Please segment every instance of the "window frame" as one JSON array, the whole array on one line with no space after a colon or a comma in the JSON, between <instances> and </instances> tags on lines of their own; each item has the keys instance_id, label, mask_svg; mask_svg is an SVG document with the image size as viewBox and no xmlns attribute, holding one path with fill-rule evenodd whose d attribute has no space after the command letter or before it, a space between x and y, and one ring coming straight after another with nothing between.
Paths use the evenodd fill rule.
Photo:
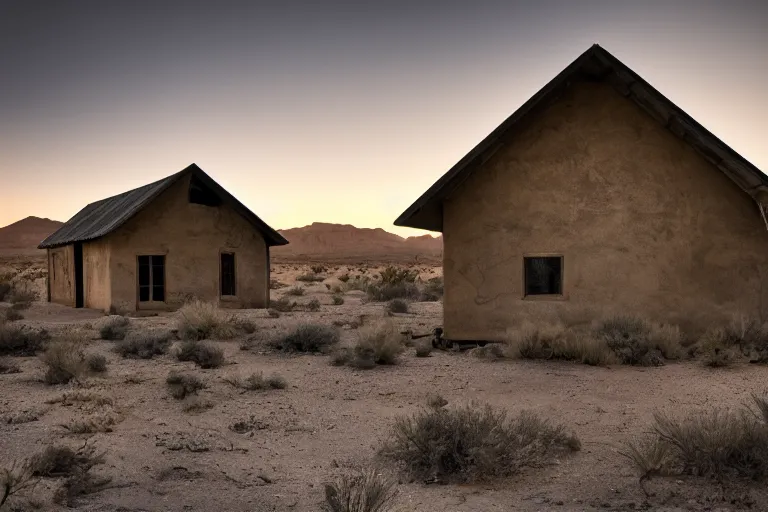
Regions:
<instances>
[{"instance_id":1,"label":"window frame","mask_svg":"<svg viewBox=\"0 0 768 512\"><path fill-rule=\"evenodd\" d=\"M522 292L521 296L523 300L567 300L566 287L566 277L564 257L564 253L524 253L522 260ZM550 294L528 294L528 288L526 266L526 261L533 258L558 258L560 261L560 293Z\"/></svg>"},{"instance_id":2,"label":"window frame","mask_svg":"<svg viewBox=\"0 0 768 512\"><path fill-rule=\"evenodd\" d=\"M160 304L165 305L167 302L167 254L159 254L136 254L136 295L137 305L145 305ZM162 284L163 292L163 301L155 300L154 291L155 286L153 277L153 258L162 258L163 276ZM148 262L149 272L149 284L147 285L149 289L149 300L141 300L140 262L141 257L149 258Z\"/></svg>"},{"instance_id":3,"label":"window frame","mask_svg":"<svg viewBox=\"0 0 768 512\"><path fill-rule=\"evenodd\" d=\"M219 297L222 299L236 299L238 291L237 276L238 273L237 268L237 259L236 252L232 250L223 249L219 251ZM232 285L234 294L226 295L223 292L224 285L223 274L223 259L224 255L232 255Z\"/></svg>"}]
</instances>

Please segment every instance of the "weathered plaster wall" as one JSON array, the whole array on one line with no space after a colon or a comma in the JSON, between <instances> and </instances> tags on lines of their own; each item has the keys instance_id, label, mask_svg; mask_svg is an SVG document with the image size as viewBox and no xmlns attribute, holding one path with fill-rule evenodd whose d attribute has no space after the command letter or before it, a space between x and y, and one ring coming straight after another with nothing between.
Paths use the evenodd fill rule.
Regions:
<instances>
[{"instance_id":1,"label":"weathered plaster wall","mask_svg":"<svg viewBox=\"0 0 768 512\"><path fill-rule=\"evenodd\" d=\"M643 314L652 318L680 323L684 328L697 329L736 313L768 319L768 233L754 201L695 151L607 85L582 83L573 85L564 96L512 136L510 140L444 202L445 336L454 339L502 339L507 329L525 319L548 319L622 312ZM564 255L564 296L562 300L523 300L523 254L552 253Z\"/></svg>"},{"instance_id":2,"label":"weathered plaster wall","mask_svg":"<svg viewBox=\"0 0 768 512\"><path fill-rule=\"evenodd\" d=\"M48 275L50 290L50 301L69 306L75 306L75 280L74 251L71 245L50 249L48 249Z\"/></svg>"},{"instance_id":3,"label":"weathered plaster wall","mask_svg":"<svg viewBox=\"0 0 768 512\"><path fill-rule=\"evenodd\" d=\"M166 304L170 307L177 307L194 297L204 300L219 301L220 251L235 252L237 299L220 302L222 306L258 308L267 307L269 290L268 284L267 247L263 237L244 219L228 206L212 207L188 203L188 176L164 192L153 202L109 237L112 305L118 309L135 310L138 304L137 289L137 255L166 255Z\"/></svg>"},{"instance_id":4,"label":"weathered plaster wall","mask_svg":"<svg viewBox=\"0 0 768 512\"><path fill-rule=\"evenodd\" d=\"M109 275L110 250L108 241L105 239L101 239L83 244L84 299L85 307L97 309L109 310L111 303L111 289Z\"/></svg>"}]
</instances>

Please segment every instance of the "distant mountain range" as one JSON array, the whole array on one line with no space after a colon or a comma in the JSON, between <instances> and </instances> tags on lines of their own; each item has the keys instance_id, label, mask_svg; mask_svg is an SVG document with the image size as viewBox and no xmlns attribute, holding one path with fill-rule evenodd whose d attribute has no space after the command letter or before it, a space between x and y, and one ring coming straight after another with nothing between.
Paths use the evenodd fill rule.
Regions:
<instances>
[{"instance_id":1,"label":"distant mountain range","mask_svg":"<svg viewBox=\"0 0 768 512\"><path fill-rule=\"evenodd\" d=\"M345 261L356 260L389 261L439 260L442 256L442 237L433 237L429 235L404 238L379 228L360 228L350 225L333 224L316 222L308 226L278 231L290 242L287 246L273 247L270 253L277 259L306 260L338 260Z\"/></svg>"},{"instance_id":2,"label":"distant mountain range","mask_svg":"<svg viewBox=\"0 0 768 512\"><path fill-rule=\"evenodd\" d=\"M308 226L283 230L278 230L290 243L286 246L272 248L271 253L276 260L351 261L363 260L374 261L413 261L417 260L436 261L442 257L442 237L433 237L429 235L404 238L379 228L359 228L349 225L322 223L317 222ZM60 227L63 223L45 218L28 217L0 229L0 253L7 255L27 255L41 253L36 248L41 241Z\"/></svg>"},{"instance_id":3,"label":"distant mountain range","mask_svg":"<svg viewBox=\"0 0 768 512\"><path fill-rule=\"evenodd\" d=\"M40 242L64 224L61 222L45 218L31 216L1 228L0 229L0 254L9 255L30 255L42 253L37 247Z\"/></svg>"}]
</instances>

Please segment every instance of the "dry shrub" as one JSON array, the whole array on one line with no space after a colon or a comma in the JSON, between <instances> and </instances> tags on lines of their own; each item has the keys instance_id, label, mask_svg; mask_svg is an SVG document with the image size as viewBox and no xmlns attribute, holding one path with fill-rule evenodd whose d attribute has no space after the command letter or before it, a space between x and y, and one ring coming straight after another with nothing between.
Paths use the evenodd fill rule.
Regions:
<instances>
[{"instance_id":1,"label":"dry shrub","mask_svg":"<svg viewBox=\"0 0 768 512\"><path fill-rule=\"evenodd\" d=\"M345 475L333 482L325 485L325 493L326 503L332 512L385 512L391 509L391 505L397 494L396 481L386 476L375 468L353 474Z\"/></svg>"},{"instance_id":2,"label":"dry shrub","mask_svg":"<svg viewBox=\"0 0 768 512\"><path fill-rule=\"evenodd\" d=\"M32 470L28 462L24 463L13 463L9 468L0 468L0 508L2 508L8 499L22 494L26 491L30 490L37 485L38 480L33 477Z\"/></svg>"},{"instance_id":3,"label":"dry shrub","mask_svg":"<svg viewBox=\"0 0 768 512\"><path fill-rule=\"evenodd\" d=\"M46 371L43 379L46 384L50 385L65 384L73 380L80 381L90 373L89 365L86 361L86 357L82 349L77 342L63 341L56 341L48 344L45 352L39 357L46 366Z\"/></svg>"},{"instance_id":4,"label":"dry shrub","mask_svg":"<svg viewBox=\"0 0 768 512\"><path fill-rule=\"evenodd\" d=\"M386 307L386 311L390 313L409 313L409 306L408 302L402 299L392 299L387 303Z\"/></svg>"},{"instance_id":5,"label":"dry shrub","mask_svg":"<svg viewBox=\"0 0 768 512\"><path fill-rule=\"evenodd\" d=\"M430 302L439 301L444 294L444 283L443 278L438 276L429 279L425 285L420 300L423 302Z\"/></svg>"},{"instance_id":6,"label":"dry shrub","mask_svg":"<svg viewBox=\"0 0 768 512\"><path fill-rule=\"evenodd\" d=\"M417 343L415 349L415 353L416 357L430 357L433 348L430 341L422 341Z\"/></svg>"},{"instance_id":7,"label":"dry shrub","mask_svg":"<svg viewBox=\"0 0 768 512\"><path fill-rule=\"evenodd\" d=\"M127 318L120 316L113 316L105 320L99 331L101 339L113 341L124 339L128 330L129 325L129 321Z\"/></svg>"},{"instance_id":8,"label":"dry shrub","mask_svg":"<svg viewBox=\"0 0 768 512\"><path fill-rule=\"evenodd\" d=\"M309 311L319 311L321 307L321 305L318 299L316 298L312 298L305 306L305 308Z\"/></svg>"},{"instance_id":9,"label":"dry shrub","mask_svg":"<svg viewBox=\"0 0 768 512\"><path fill-rule=\"evenodd\" d=\"M341 295L335 294L332 297L332 304L335 305L343 305L345 301L344 302L344 298Z\"/></svg>"},{"instance_id":10,"label":"dry shrub","mask_svg":"<svg viewBox=\"0 0 768 512\"><path fill-rule=\"evenodd\" d=\"M74 390L76 391L66 392L60 396L46 401L46 403L51 404L59 403L65 406L70 406L80 402L86 402L94 404L96 406L113 405L113 401L111 398L89 390Z\"/></svg>"},{"instance_id":11,"label":"dry shrub","mask_svg":"<svg viewBox=\"0 0 768 512\"><path fill-rule=\"evenodd\" d=\"M282 288L286 286L285 284L280 282L276 279L271 279L270 282L270 289L277 289Z\"/></svg>"},{"instance_id":12,"label":"dry shrub","mask_svg":"<svg viewBox=\"0 0 768 512\"><path fill-rule=\"evenodd\" d=\"M286 380L278 374L274 374L269 377L265 378L261 372L257 372L246 377L236 376L227 376L223 380L234 387L240 389L251 391L274 389L284 389L288 386Z\"/></svg>"},{"instance_id":13,"label":"dry shrub","mask_svg":"<svg viewBox=\"0 0 768 512\"><path fill-rule=\"evenodd\" d=\"M306 282L321 282L325 280L325 277L318 275L314 273L306 273L299 275L296 279L297 281Z\"/></svg>"},{"instance_id":14,"label":"dry shrub","mask_svg":"<svg viewBox=\"0 0 768 512\"><path fill-rule=\"evenodd\" d=\"M580 441L573 435L567 433L564 427L551 424L535 415L525 412L511 419L505 411L475 404L455 409L433 407L409 417L400 417L396 419L391 438L380 451L383 455L401 463L414 478L442 481L471 482L516 474L525 468L541 466L559 453L580 450Z\"/></svg>"},{"instance_id":15,"label":"dry shrub","mask_svg":"<svg viewBox=\"0 0 768 512\"><path fill-rule=\"evenodd\" d=\"M28 411L23 411L16 413L9 414L2 417L2 422L8 424L23 424L33 422L37 420L45 413L41 411L32 410Z\"/></svg>"},{"instance_id":16,"label":"dry shrub","mask_svg":"<svg viewBox=\"0 0 768 512\"><path fill-rule=\"evenodd\" d=\"M380 321L375 323L361 327L357 332L357 342L354 348L354 357L350 363L354 366L360 368L371 368L376 365L393 365L398 363L399 356L405 349L402 335L392 321Z\"/></svg>"},{"instance_id":17,"label":"dry shrub","mask_svg":"<svg viewBox=\"0 0 768 512\"><path fill-rule=\"evenodd\" d=\"M185 340L228 339L236 337L241 329L239 323L234 316L220 309L213 303L195 300L186 304L178 310L179 317L177 321L178 336Z\"/></svg>"},{"instance_id":18,"label":"dry shrub","mask_svg":"<svg viewBox=\"0 0 768 512\"><path fill-rule=\"evenodd\" d=\"M305 289L299 286L295 286L290 288L284 293L284 295L289 296L303 296L305 293Z\"/></svg>"},{"instance_id":19,"label":"dry shrub","mask_svg":"<svg viewBox=\"0 0 768 512\"><path fill-rule=\"evenodd\" d=\"M17 310L12 308L8 308L3 312L5 321L10 322L18 321L24 319L24 316Z\"/></svg>"},{"instance_id":20,"label":"dry shrub","mask_svg":"<svg viewBox=\"0 0 768 512\"><path fill-rule=\"evenodd\" d=\"M448 402L445 398L438 394L432 394L427 399L427 406L434 409L438 409L447 406Z\"/></svg>"},{"instance_id":21,"label":"dry shrub","mask_svg":"<svg viewBox=\"0 0 768 512\"><path fill-rule=\"evenodd\" d=\"M15 287L6 298L12 304L14 309L28 309L34 301L36 301L38 297L37 293L31 290L21 290Z\"/></svg>"},{"instance_id":22,"label":"dry shrub","mask_svg":"<svg viewBox=\"0 0 768 512\"><path fill-rule=\"evenodd\" d=\"M105 373L107 370L107 361L105 356L98 354L87 354L85 360L87 365L90 372L95 373Z\"/></svg>"},{"instance_id":23,"label":"dry shrub","mask_svg":"<svg viewBox=\"0 0 768 512\"><path fill-rule=\"evenodd\" d=\"M332 327L319 324L303 324L298 326L292 331L269 342L274 348L289 352L325 352L339 342L340 336L338 330Z\"/></svg>"},{"instance_id":24,"label":"dry shrub","mask_svg":"<svg viewBox=\"0 0 768 512\"><path fill-rule=\"evenodd\" d=\"M11 291L12 287L11 280L12 276L8 274L2 274L0 277L0 302L4 302Z\"/></svg>"},{"instance_id":25,"label":"dry shrub","mask_svg":"<svg viewBox=\"0 0 768 512\"><path fill-rule=\"evenodd\" d=\"M30 468L33 476L51 478L65 478L64 482L54 496L54 502L70 507L76 506L76 500L80 496L100 490L110 479L97 479L91 473L91 468L104 463L104 454L96 454L92 446L85 445L77 451L65 446L50 446L30 461Z\"/></svg>"},{"instance_id":26,"label":"dry shrub","mask_svg":"<svg viewBox=\"0 0 768 512\"><path fill-rule=\"evenodd\" d=\"M222 349L211 344L195 340L187 340L180 345L177 351L176 356L179 361L192 361L203 369L214 368L218 368L224 364L224 354Z\"/></svg>"},{"instance_id":27,"label":"dry shrub","mask_svg":"<svg viewBox=\"0 0 768 512\"><path fill-rule=\"evenodd\" d=\"M292 302L285 297L275 300L270 300L270 311L281 312L290 312L297 308L298 304L296 302Z\"/></svg>"},{"instance_id":28,"label":"dry shrub","mask_svg":"<svg viewBox=\"0 0 768 512\"><path fill-rule=\"evenodd\" d=\"M681 335L679 329L674 326L656 324L637 316L625 315L618 315L599 321L593 330L593 334L596 339L605 343L614 353L622 364L649 366L657 366L663 364L664 359L678 359L682 354Z\"/></svg>"},{"instance_id":29,"label":"dry shrub","mask_svg":"<svg viewBox=\"0 0 768 512\"><path fill-rule=\"evenodd\" d=\"M278 309L270 308L267 312L269 317L272 318L279 318L281 315L280 311L276 310Z\"/></svg>"},{"instance_id":30,"label":"dry shrub","mask_svg":"<svg viewBox=\"0 0 768 512\"><path fill-rule=\"evenodd\" d=\"M0 359L0 374L9 374L20 373L21 371L20 367L16 364L9 360Z\"/></svg>"},{"instance_id":31,"label":"dry shrub","mask_svg":"<svg viewBox=\"0 0 768 512\"><path fill-rule=\"evenodd\" d=\"M183 408L183 412L188 413L200 413L210 409L216 405L212 401L208 400L203 400L196 398L186 403Z\"/></svg>"},{"instance_id":32,"label":"dry shrub","mask_svg":"<svg viewBox=\"0 0 768 512\"><path fill-rule=\"evenodd\" d=\"M489 343L484 346L471 349L468 354L479 359L498 360L502 359L508 356L507 352L499 343Z\"/></svg>"},{"instance_id":33,"label":"dry shrub","mask_svg":"<svg viewBox=\"0 0 768 512\"><path fill-rule=\"evenodd\" d=\"M32 356L43 349L45 344L51 338L45 328L40 330L18 325L12 325L5 323L0 323L0 356L6 355L23 357Z\"/></svg>"},{"instance_id":34,"label":"dry shrub","mask_svg":"<svg viewBox=\"0 0 768 512\"><path fill-rule=\"evenodd\" d=\"M749 354L751 362L760 363L768 362L768 324L762 324L757 320L741 317L735 318L724 327L714 327L707 330L699 341L699 351L704 353L703 363L712 367L725 367Z\"/></svg>"},{"instance_id":35,"label":"dry shrub","mask_svg":"<svg viewBox=\"0 0 768 512\"><path fill-rule=\"evenodd\" d=\"M192 374L178 373L172 370L165 381L172 397L178 400L181 400L190 395L196 395L198 391L207 388L207 385L198 377Z\"/></svg>"},{"instance_id":36,"label":"dry shrub","mask_svg":"<svg viewBox=\"0 0 768 512\"><path fill-rule=\"evenodd\" d=\"M114 351L125 358L140 359L150 359L155 356L167 353L171 345L171 333L163 332L165 333L137 333L115 344Z\"/></svg>"},{"instance_id":37,"label":"dry shrub","mask_svg":"<svg viewBox=\"0 0 768 512\"><path fill-rule=\"evenodd\" d=\"M90 434L102 432L104 433L113 431L112 427L121 421L122 417L114 411L101 411L84 417L74 418L68 422L60 425L73 434Z\"/></svg>"},{"instance_id":38,"label":"dry shrub","mask_svg":"<svg viewBox=\"0 0 768 512\"><path fill-rule=\"evenodd\" d=\"M745 405L741 410L715 409L700 412L678 419L659 413L655 414L652 435L644 440L632 442L622 454L629 458L642 473L644 478L653 474L686 475L709 477L722 481L739 478L747 478L759 481L768 480L768 402L765 397L753 396L757 411Z\"/></svg>"},{"instance_id":39,"label":"dry shrub","mask_svg":"<svg viewBox=\"0 0 768 512\"><path fill-rule=\"evenodd\" d=\"M418 300L420 297L420 291L417 285L411 282L402 282L398 283L373 283L368 285L365 290L369 300L380 302L385 302L394 299L399 299Z\"/></svg>"}]
</instances>

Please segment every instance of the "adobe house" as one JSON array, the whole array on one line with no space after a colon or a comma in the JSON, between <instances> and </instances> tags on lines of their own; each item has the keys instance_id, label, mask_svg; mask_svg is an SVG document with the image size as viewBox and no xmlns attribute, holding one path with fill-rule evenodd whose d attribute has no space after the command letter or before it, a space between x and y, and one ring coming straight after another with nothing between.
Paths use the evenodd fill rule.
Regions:
<instances>
[{"instance_id":1,"label":"adobe house","mask_svg":"<svg viewBox=\"0 0 768 512\"><path fill-rule=\"evenodd\" d=\"M88 205L38 246L48 250L48 301L72 306L121 311L175 309L191 298L217 302L221 307L265 308L269 302L270 247L289 243L213 180L196 165L192 164L178 173L153 183Z\"/></svg>"},{"instance_id":2,"label":"adobe house","mask_svg":"<svg viewBox=\"0 0 768 512\"><path fill-rule=\"evenodd\" d=\"M739 314L768 321L768 178L603 48L595 44L552 80L448 171L396 220L394 224L444 233L444 337L450 340L503 340L506 330L525 320L591 318L613 313L631 313L697 330Z\"/></svg>"}]
</instances>

